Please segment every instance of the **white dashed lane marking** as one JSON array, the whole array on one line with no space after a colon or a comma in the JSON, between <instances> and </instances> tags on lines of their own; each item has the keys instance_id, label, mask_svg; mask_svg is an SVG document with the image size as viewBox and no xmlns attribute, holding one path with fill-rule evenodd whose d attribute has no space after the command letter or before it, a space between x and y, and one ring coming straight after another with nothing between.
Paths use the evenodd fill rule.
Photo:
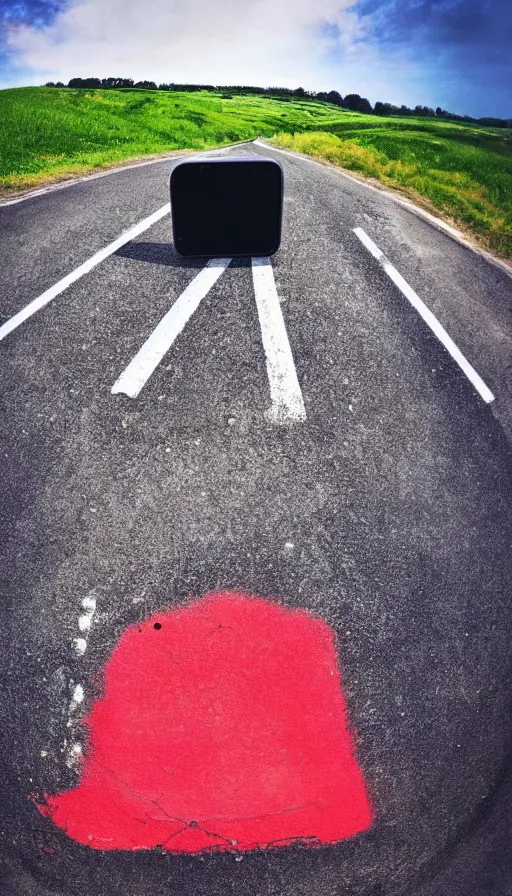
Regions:
<instances>
[{"instance_id":1,"label":"white dashed lane marking","mask_svg":"<svg viewBox=\"0 0 512 896\"><path fill-rule=\"evenodd\" d=\"M276 290L270 258L252 258L252 270L254 287L269 380L272 404L266 415L275 423L303 422L306 418L306 411ZM112 393L124 393L131 397L136 397L186 324L204 297L232 259L211 259L177 300L112 387ZM170 204L167 203L158 210L127 231L31 302L0 327L0 341L75 282L111 255L170 213ZM432 313L361 227L356 227L354 232L421 316L487 403L494 401L493 394ZM85 640L77 637L75 645L78 654L85 649Z\"/></svg>"},{"instance_id":2,"label":"white dashed lane marking","mask_svg":"<svg viewBox=\"0 0 512 896\"><path fill-rule=\"evenodd\" d=\"M159 323L130 363L112 386L112 393L124 393L133 398L137 397L139 393L198 307L201 301L210 290L230 263L230 258L223 259L211 259L186 288Z\"/></svg>"},{"instance_id":3,"label":"white dashed lane marking","mask_svg":"<svg viewBox=\"0 0 512 896\"><path fill-rule=\"evenodd\" d=\"M252 261L252 271L255 294L270 387L272 405L267 414L271 421L280 424L292 423L305 421L306 415L305 408L275 284L270 257L254 257Z\"/></svg>"},{"instance_id":4,"label":"white dashed lane marking","mask_svg":"<svg viewBox=\"0 0 512 896\"><path fill-rule=\"evenodd\" d=\"M303 422L307 417L275 284L270 257L252 258L252 271L256 302L261 331L271 395L271 406L267 413L268 419L277 424ZM211 259L179 297L114 384L111 390L113 394L123 393L135 399L198 307L201 301L213 286L230 263L229 259Z\"/></svg>"},{"instance_id":5,"label":"white dashed lane marking","mask_svg":"<svg viewBox=\"0 0 512 896\"><path fill-rule=\"evenodd\" d=\"M495 397L480 376L467 360L434 315L427 307L415 292L362 228L356 227L354 233L376 259L393 282L416 310L458 365L486 403L492 402Z\"/></svg>"},{"instance_id":6,"label":"white dashed lane marking","mask_svg":"<svg viewBox=\"0 0 512 896\"><path fill-rule=\"evenodd\" d=\"M170 213L170 202L143 220L98 252L35 299L7 321L0 328L0 341L60 294L71 285L94 268L124 245L129 242L148 229L166 215Z\"/></svg>"}]
</instances>

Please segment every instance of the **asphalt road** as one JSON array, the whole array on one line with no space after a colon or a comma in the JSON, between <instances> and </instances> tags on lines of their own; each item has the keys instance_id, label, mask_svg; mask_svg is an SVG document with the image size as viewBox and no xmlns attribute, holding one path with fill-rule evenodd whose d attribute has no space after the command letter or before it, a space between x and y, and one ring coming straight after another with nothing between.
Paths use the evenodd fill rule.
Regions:
<instances>
[{"instance_id":1,"label":"asphalt road","mask_svg":"<svg viewBox=\"0 0 512 896\"><path fill-rule=\"evenodd\" d=\"M271 264L306 417L279 424L270 415L271 397L250 259L235 260L225 269L135 399L111 388L173 303L205 266L204 260L183 261L174 250L168 214L95 267L1 340L1 539L0 892L3 896L228 896L448 896L508 896L512 893L511 802L511 602L512 278L386 194L345 177L334 169L252 144L228 152L278 157L285 174L283 241ZM97 850L78 843L38 811L30 794L58 794L77 786L82 765L75 757L85 733L81 721L101 695L101 673L127 627L213 591L239 591L313 613L334 631L351 728L357 733L356 755L375 814L370 829L329 846L290 845L268 850L187 855L154 850ZM172 159L127 169L0 207L1 324L167 201ZM425 303L496 398L486 402L353 229L362 229Z\"/></svg>"}]
</instances>

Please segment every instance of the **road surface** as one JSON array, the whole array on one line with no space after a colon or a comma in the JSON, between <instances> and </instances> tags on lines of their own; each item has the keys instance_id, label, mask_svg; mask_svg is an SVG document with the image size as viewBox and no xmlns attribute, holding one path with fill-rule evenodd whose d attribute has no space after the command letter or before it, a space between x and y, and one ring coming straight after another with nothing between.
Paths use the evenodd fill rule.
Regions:
<instances>
[{"instance_id":1,"label":"road surface","mask_svg":"<svg viewBox=\"0 0 512 896\"><path fill-rule=\"evenodd\" d=\"M167 204L171 160L120 170L0 207L2 408L0 521L2 544L0 785L1 893L7 896L225 896L406 896L502 896L512 893L510 742L511 602L512 278L389 196L317 163L252 143L222 153L274 156L285 174L283 239L279 253L264 262L182 260L174 250ZM179 712L171 684L162 694L153 660L133 647L138 633L177 631L180 607L200 615L205 594L244 594L261 613L250 632L237 628L236 669L260 637L266 652L251 685L251 701L230 708L230 763L235 755L268 688L276 705L275 732L290 724L318 737L306 772L327 768L328 719L337 714L316 689L314 639L330 631L337 656L317 653L335 678L339 671L354 768L370 811L353 836L341 832L328 844L291 836L287 845L249 849L223 847L191 854L184 848L116 848L119 818L102 797L88 739L102 705L114 766L125 734L157 781L158 798L172 800L175 785L154 744L154 719ZM78 789L86 769L98 797L69 822L38 811L38 803ZM193 724L198 705L192 697L180 707L194 780L204 774L203 742ZM303 625L313 627L296 645L308 675L292 678L293 658L279 662L280 641ZM260 796L250 795L245 760L211 774L211 789L223 794L233 767L246 783L247 817ZM196 794L184 791L186 836L198 837ZM130 686L115 681L114 659L132 654ZM130 800L118 769L117 800ZM73 830L90 828L89 846ZM203 688L197 668L188 680Z\"/></svg>"}]
</instances>

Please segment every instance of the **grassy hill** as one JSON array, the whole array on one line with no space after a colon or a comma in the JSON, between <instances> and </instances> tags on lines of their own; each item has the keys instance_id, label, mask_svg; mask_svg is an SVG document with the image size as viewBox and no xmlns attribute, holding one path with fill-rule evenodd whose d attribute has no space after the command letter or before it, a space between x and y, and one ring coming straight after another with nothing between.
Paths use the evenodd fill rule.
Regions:
<instances>
[{"instance_id":1,"label":"grassy hill","mask_svg":"<svg viewBox=\"0 0 512 896\"><path fill-rule=\"evenodd\" d=\"M384 118L345 111L335 106L317 101L248 95L231 97L206 92L192 93L136 90L100 90L31 87L0 91L0 190L10 192L142 157L175 150L206 149L259 136L274 139L277 145L314 155L380 181L404 193L473 235L480 244L505 257L512 258L512 131L426 118Z\"/></svg>"}]
</instances>

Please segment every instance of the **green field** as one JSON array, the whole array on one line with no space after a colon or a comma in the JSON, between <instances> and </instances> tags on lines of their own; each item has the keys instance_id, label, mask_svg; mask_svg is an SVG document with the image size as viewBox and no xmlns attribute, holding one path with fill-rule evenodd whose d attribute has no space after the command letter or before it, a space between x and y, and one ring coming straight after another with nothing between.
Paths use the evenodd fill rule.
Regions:
<instances>
[{"instance_id":1,"label":"green field","mask_svg":"<svg viewBox=\"0 0 512 896\"><path fill-rule=\"evenodd\" d=\"M396 188L474 236L477 242L504 257L512 258L512 131L432 119L386 118L349 112L323 102L249 95L230 98L205 92L187 93L136 90L99 90L35 87L0 90L0 188L4 194L146 156L175 150L204 149L260 136L274 139L276 144L320 157Z\"/></svg>"},{"instance_id":2,"label":"green field","mask_svg":"<svg viewBox=\"0 0 512 896\"><path fill-rule=\"evenodd\" d=\"M286 132L276 136L276 145L324 158L347 169L356 171L401 191L433 212L441 212L443 218L469 233L483 246L506 258L512 257L512 131L427 119L401 118L392 119L347 113L342 123L326 126L320 131L292 135Z\"/></svg>"}]
</instances>

